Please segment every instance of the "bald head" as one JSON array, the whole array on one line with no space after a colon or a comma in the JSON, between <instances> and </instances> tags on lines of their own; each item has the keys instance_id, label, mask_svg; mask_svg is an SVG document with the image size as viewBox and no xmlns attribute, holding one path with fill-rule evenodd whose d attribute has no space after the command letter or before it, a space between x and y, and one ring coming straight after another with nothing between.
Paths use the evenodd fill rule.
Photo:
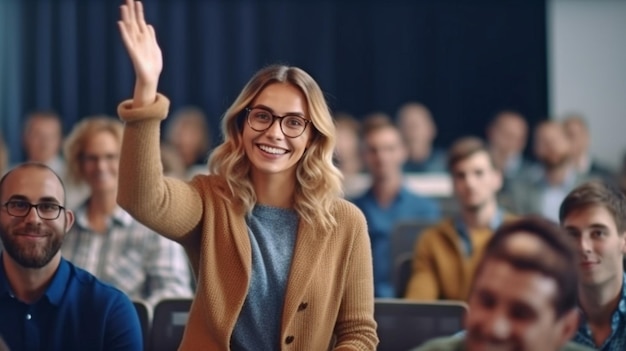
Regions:
<instances>
[{"instance_id":1,"label":"bald head","mask_svg":"<svg viewBox=\"0 0 626 351\"><path fill-rule=\"evenodd\" d=\"M19 179L25 177L29 177L35 173L48 173L47 181L53 187L57 188L57 195L60 203L65 204L66 195L65 194L65 188L62 180L51 168L44 164L35 162L27 162L16 166L7 172L0 180L0 199L2 202L6 201L4 197L6 193L10 192L15 179Z\"/></svg>"}]
</instances>

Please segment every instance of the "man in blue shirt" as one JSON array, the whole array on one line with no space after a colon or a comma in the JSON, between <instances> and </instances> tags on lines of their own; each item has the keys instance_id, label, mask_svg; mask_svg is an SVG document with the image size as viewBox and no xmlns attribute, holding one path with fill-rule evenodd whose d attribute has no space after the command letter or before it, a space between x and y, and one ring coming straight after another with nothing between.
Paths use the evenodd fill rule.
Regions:
<instances>
[{"instance_id":1,"label":"man in blue shirt","mask_svg":"<svg viewBox=\"0 0 626 351\"><path fill-rule=\"evenodd\" d=\"M364 121L363 136L365 162L371 175L372 186L366 193L353 201L362 211L367 219L373 255L375 293L375 297L397 297L392 282L393 258L391 257L390 242L391 232L396 224L402 221L412 221L421 220L435 222L440 216L438 205L434 201L412 193L405 187L402 168L407 156L400 133L389 119L379 118Z\"/></svg>"},{"instance_id":2,"label":"man in blue shirt","mask_svg":"<svg viewBox=\"0 0 626 351\"><path fill-rule=\"evenodd\" d=\"M65 208L65 190L59 177L46 165L35 163L28 163L17 166L7 173L0 181L0 236L4 248L0 255L0 335L11 350L142 350L142 334L137 314L130 300L120 291L99 281L87 272L76 267L61 257L60 248L65 235L74 222L73 213Z\"/></svg>"},{"instance_id":3,"label":"man in blue shirt","mask_svg":"<svg viewBox=\"0 0 626 351\"><path fill-rule=\"evenodd\" d=\"M607 183L599 181L590 181L579 186L570 192L561 205L559 215L561 223L577 244L580 256L579 269L580 275L578 303L581 315L581 322L573 341L602 351L626 349L626 278L623 267L624 253L626 249L626 197L618 189Z\"/></svg>"}]
</instances>

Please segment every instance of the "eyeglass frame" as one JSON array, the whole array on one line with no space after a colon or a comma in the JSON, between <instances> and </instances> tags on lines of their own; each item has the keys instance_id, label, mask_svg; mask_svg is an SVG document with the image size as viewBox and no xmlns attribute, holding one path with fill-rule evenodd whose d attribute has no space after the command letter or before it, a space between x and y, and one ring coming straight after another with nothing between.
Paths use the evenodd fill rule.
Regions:
<instances>
[{"instance_id":1,"label":"eyeglass frame","mask_svg":"<svg viewBox=\"0 0 626 351\"><path fill-rule=\"evenodd\" d=\"M34 207L36 213L40 219L45 220L55 220L59 218L62 211L66 211L66 207L55 203L49 202L43 202L35 204L22 200L9 200L2 205L5 207L8 214L13 217L24 218L28 216ZM57 215L53 218L45 218L41 216L40 211L38 207L38 206L42 205L53 205L59 207ZM29 208L24 215L16 215L9 210L9 204L18 202L29 205Z\"/></svg>"},{"instance_id":2,"label":"eyeglass frame","mask_svg":"<svg viewBox=\"0 0 626 351\"><path fill-rule=\"evenodd\" d=\"M281 116L275 114L267 108L261 107L247 107L244 109L246 112L246 120L249 127L255 131L262 132L266 131L271 128L275 121L278 120L279 122L279 127L281 131L285 137L292 138L296 138L301 136L306 130L308 124L312 122L311 120L301 116L294 114L289 114ZM305 121L305 125L301 133L296 136L290 136L285 133L283 129L282 123L283 119L288 117L296 117L301 118ZM263 110L268 113L272 116L272 120L266 128L260 130L253 127L250 121L250 112L255 109Z\"/></svg>"}]
</instances>

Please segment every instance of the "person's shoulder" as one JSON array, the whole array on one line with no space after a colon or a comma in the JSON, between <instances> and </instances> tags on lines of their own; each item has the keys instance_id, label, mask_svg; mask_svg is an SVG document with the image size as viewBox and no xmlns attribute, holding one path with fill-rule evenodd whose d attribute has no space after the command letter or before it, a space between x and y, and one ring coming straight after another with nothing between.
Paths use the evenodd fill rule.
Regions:
<instances>
[{"instance_id":1,"label":"person's shoulder","mask_svg":"<svg viewBox=\"0 0 626 351\"><path fill-rule=\"evenodd\" d=\"M68 261L71 277L75 282L74 289L76 290L73 292L81 297L82 302L88 302L89 299L94 303L103 303L120 300L129 300L125 293L113 286L100 280L92 274Z\"/></svg>"},{"instance_id":2,"label":"person's shoulder","mask_svg":"<svg viewBox=\"0 0 626 351\"><path fill-rule=\"evenodd\" d=\"M459 351L463 350L464 338L460 336L450 336L446 337L442 337L433 339L418 347L411 350L412 351Z\"/></svg>"},{"instance_id":3,"label":"person's shoulder","mask_svg":"<svg viewBox=\"0 0 626 351\"><path fill-rule=\"evenodd\" d=\"M445 232L456 231L453 220L452 218L446 217L426 227L423 232L423 236L427 236L425 235L437 237L441 236L441 233Z\"/></svg>"}]
</instances>

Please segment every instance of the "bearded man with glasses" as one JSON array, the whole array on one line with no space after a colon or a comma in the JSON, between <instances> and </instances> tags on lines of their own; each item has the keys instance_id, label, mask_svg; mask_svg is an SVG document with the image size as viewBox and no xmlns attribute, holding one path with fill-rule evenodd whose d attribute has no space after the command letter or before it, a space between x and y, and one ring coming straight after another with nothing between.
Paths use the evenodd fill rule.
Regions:
<instances>
[{"instance_id":1,"label":"bearded man with glasses","mask_svg":"<svg viewBox=\"0 0 626 351\"><path fill-rule=\"evenodd\" d=\"M142 334L137 314L131 301L120 291L99 281L95 277L62 258L60 248L66 234L74 222L74 214L65 208L65 190L61 179L47 166L37 163L25 163L14 168L0 179L0 238L4 247L0 252L0 336L11 350L83 350L87 344L91 350L142 350Z\"/></svg>"}]
</instances>

